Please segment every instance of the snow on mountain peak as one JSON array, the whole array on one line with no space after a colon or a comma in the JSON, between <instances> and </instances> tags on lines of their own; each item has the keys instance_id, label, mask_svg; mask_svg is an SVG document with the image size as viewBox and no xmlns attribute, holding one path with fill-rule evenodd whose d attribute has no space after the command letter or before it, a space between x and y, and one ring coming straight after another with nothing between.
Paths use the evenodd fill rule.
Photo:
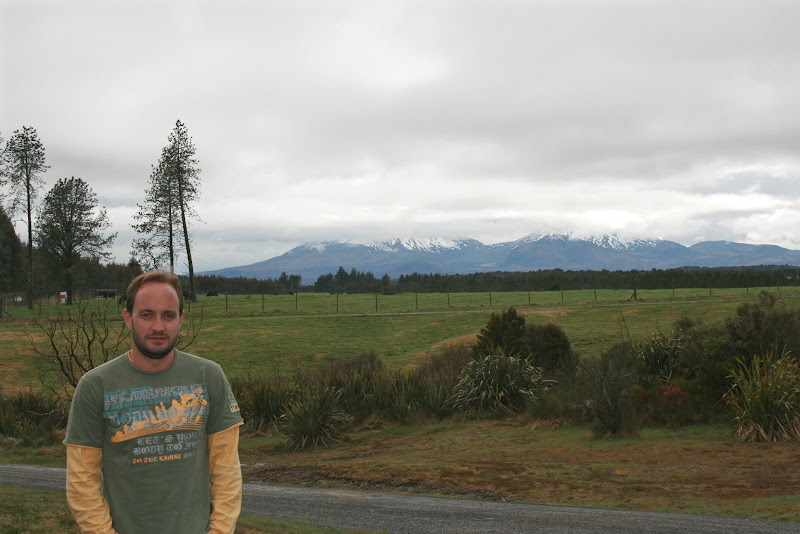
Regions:
<instances>
[{"instance_id":1,"label":"snow on mountain peak","mask_svg":"<svg viewBox=\"0 0 800 534\"><path fill-rule=\"evenodd\" d=\"M386 241L373 242L369 244L370 247L389 252L396 252L403 249L413 251L418 251L435 252L445 250L457 250L461 248L463 241L461 240L449 238L407 238L396 238Z\"/></svg>"}]
</instances>

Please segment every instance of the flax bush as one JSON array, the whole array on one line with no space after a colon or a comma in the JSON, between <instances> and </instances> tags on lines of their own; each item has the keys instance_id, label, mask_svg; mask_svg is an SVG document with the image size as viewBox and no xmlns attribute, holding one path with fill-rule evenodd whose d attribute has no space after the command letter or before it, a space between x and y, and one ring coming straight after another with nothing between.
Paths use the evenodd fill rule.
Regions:
<instances>
[{"instance_id":1,"label":"flax bush","mask_svg":"<svg viewBox=\"0 0 800 534\"><path fill-rule=\"evenodd\" d=\"M521 410L541 392L551 385L550 381L544 380L542 370L529 364L526 360L504 355L502 351L498 350L481 358L470 361L463 370L458 381L450 396L450 403L455 411L496 412L512 413Z\"/></svg>"},{"instance_id":2,"label":"flax bush","mask_svg":"<svg viewBox=\"0 0 800 534\"><path fill-rule=\"evenodd\" d=\"M332 444L345 438L343 428L350 418L339 406L342 391L316 384L308 386L299 392L296 398L288 403L281 416L280 431L287 436L286 444L289 450L296 451L321 447L326 448Z\"/></svg>"},{"instance_id":3,"label":"flax bush","mask_svg":"<svg viewBox=\"0 0 800 534\"><path fill-rule=\"evenodd\" d=\"M733 409L738 426L736 436L743 441L777 441L800 440L800 362L786 351L777 359L771 351L762 356L755 354L749 364L739 357L731 371L732 385L723 400Z\"/></svg>"}]
</instances>

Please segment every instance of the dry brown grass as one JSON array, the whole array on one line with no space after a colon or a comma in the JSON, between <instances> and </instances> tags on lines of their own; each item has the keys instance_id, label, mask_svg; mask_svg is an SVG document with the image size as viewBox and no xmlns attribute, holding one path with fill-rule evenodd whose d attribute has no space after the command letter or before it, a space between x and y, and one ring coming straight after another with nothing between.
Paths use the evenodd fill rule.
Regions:
<instances>
[{"instance_id":1,"label":"dry brown grass","mask_svg":"<svg viewBox=\"0 0 800 534\"><path fill-rule=\"evenodd\" d=\"M242 459L247 465L244 472L251 479L275 483L396 490L423 493L461 495L512 501L743 516L800 521L800 459L796 443L746 444L735 441L727 426L700 426L674 430L644 429L640 438L591 440L587 426L555 428L516 421L454 422L361 431L353 434L350 441L330 449L301 454L285 454L278 438L260 438L252 442L243 441Z\"/></svg>"}]
</instances>

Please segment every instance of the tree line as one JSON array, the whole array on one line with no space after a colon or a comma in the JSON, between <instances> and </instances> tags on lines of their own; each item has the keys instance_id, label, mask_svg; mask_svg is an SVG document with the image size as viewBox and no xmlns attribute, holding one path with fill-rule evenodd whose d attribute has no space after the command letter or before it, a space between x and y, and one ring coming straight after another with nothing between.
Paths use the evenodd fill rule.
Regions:
<instances>
[{"instance_id":1,"label":"tree line","mask_svg":"<svg viewBox=\"0 0 800 534\"><path fill-rule=\"evenodd\" d=\"M493 272L462 274L426 274L414 273L393 279L386 274L379 278L369 271L345 270L342 266L336 272L319 276L313 284L301 284L301 276L283 273L276 279L264 279L240 277L231 278L203 275L196 276L196 282L200 292L215 291L220 293L241 294L284 294L299 291L308 292L350 294L399 293L407 292L416 293L477 292L506 291L545 291L607 289L630 291L679 288L692 289L766 287L800 285L800 268L792 266L756 266L752 267L684 268L620 271L594 270L567 271L558 269L523 272Z\"/></svg>"}]
</instances>

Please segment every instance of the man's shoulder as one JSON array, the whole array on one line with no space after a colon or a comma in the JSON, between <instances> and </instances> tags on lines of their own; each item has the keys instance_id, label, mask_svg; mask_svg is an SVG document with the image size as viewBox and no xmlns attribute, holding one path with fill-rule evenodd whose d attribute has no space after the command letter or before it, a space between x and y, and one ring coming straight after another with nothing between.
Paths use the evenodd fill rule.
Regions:
<instances>
[{"instance_id":1,"label":"man's shoulder","mask_svg":"<svg viewBox=\"0 0 800 534\"><path fill-rule=\"evenodd\" d=\"M90 380L99 378L109 373L118 372L118 368L125 365L125 360L127 357L127 353L122 353L124 354L115 357L88 371L83 375L82 379L88 379Z\"/></svg>"}]
</instances>

